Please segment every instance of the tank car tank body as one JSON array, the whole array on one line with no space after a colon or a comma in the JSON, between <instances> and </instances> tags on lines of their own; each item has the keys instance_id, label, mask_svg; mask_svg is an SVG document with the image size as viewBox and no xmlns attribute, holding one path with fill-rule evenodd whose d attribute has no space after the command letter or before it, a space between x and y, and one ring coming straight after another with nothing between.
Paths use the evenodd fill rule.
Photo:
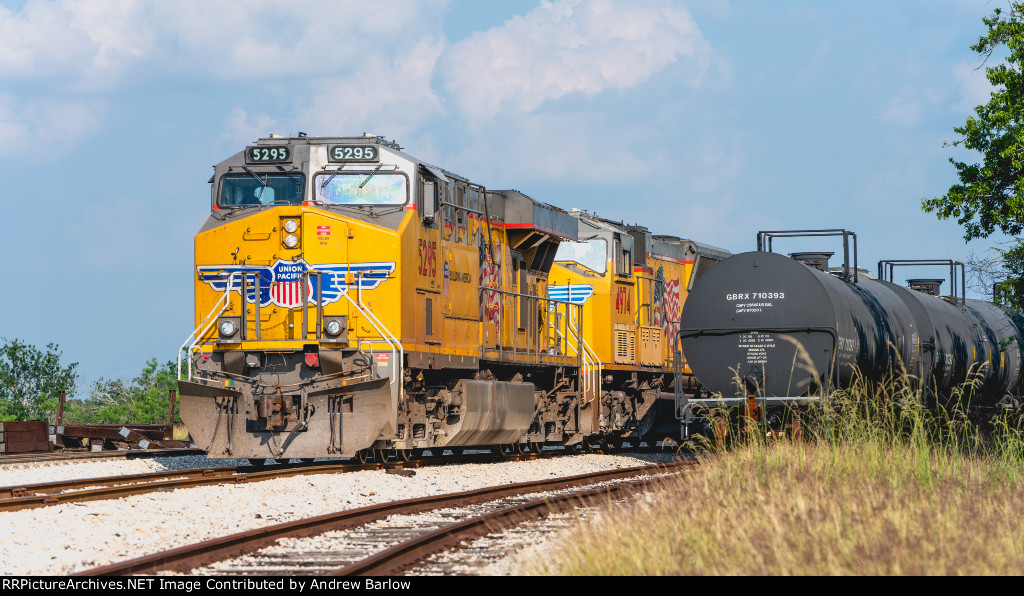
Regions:
<instances>
[{"instance_id":1,"label":"tank car tank body","mask_svg":"<svg viewBox=\"0 0 1024 596\"><path fill-rule=\"evenodd\" d=\"M953 389L974 378L978 388L967 396L973 406L993 406L1007 395L1015 393L1021 382L1021 349L1024 333L1012 316L995 304L953 296L948 299L861 274L846 259L842 270L828 271L827 261L831 253L799 253L790 258L766 250L761 235L840 235L856 242L854 234L841 230L815 230L810 233L768 232L759 233L759 250L731 256L707 273L693 288L682 315L681 343L688 362L703 387L722 396L753 395L777 398L796 398L813 394L824 388L846 388L857 374L875 382L906 372L940 402L947 403L957 394Z\"/></svg>"}]
</instances>

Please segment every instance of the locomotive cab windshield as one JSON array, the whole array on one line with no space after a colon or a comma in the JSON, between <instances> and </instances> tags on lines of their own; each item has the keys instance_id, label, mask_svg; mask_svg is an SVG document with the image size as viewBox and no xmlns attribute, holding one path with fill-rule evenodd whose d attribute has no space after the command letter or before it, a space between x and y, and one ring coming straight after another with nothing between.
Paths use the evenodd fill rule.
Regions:
<instances>
[{"instance_id":1,"label":"locomotive cab windshield","mask_svg":"<svg viewBox=\"0 0 1024 596\"><path fill-rule=\"evenodd\" d=\"M298 205L302 202L304 183L304 176L298 173L284 173L256 172L247 168L245 172L222 176L217 204L220 207L237 207L279 205Z\"/></svg>"},{"instance_id":2,"label":"locomotive cab windshield","mask_svg":"<svg viewBox=\"0 0 1024 596\"><path fill-rule=\"evenodd\" d=\"M596 238L580 242L565 241L559 244L555 258L555 262L567 262L578 265L595 273L602 276L606 273L607 257L607 240Z\"/></svg>"},{"instance_id":3,"label":"locomotive cab windshield","mask_svg":"<svg viewBox=\"0 0 1024 596\"><path fill-rule=\"evenodd\" d=\"M395 172L367 171L369 172L332 172L328 174L321 174L316 177L314 186L316 202L331 205L369 205L392 206L404 205L408 199L408 181L404 173Z\"/></svg>"}]
</instances>

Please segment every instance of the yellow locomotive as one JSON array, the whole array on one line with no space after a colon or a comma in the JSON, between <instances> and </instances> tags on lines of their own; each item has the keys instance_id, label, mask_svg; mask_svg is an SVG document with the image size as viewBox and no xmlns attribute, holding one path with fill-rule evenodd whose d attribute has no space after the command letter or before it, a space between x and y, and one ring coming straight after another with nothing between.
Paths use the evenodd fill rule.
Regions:
<instances>
[{"instance_id":1,"label":"yellow locomotive","mask_svg":"<svg viewBox=\"0 0 1024 596\"><path fill-rule=\"evenodd\" d=\"M569 213L512 190L491 191L463 177L417 159L381 137L266 137L217 165L211 181L211 214L195 238L195 330L182 347L186 355L179 385L182 418L197 444L215 458L409 457L415 449L479 447L518 449L619 439L644 432L652 405L671 372L672 331L694 264L684 253L698 244L653 238L640 228L616 226L581 213ZM596 234L608 237L604 271L585 258L598 252ZM668 247L633 261L634 237L646 247ZM590 286L590 295L581 300L580 286ZM709 263L722 251L709 250Z\"/></svg>"},{"instance_id":2,"label":"yellow locomotive","mask_svg":"<svg viewBox=\"0 0 1024 596\"><path fill-rule=\"evenodd\" d=\"M663 403L657 408L659 398L672 383L685 383L688 389L696 389L692 374L678 350L677 341L682 308L692 283L709 268L730 255L728 251L706 244L673 236L654 235L645 227L614 222L577 210L579 242L565 241L560 244L551 275L550 296L583 306L584 356L597 369L601 384L598 427L609 431L597 437L598 441L615 443L625 439L635 440L651 433L656 420L675 424L674 403ZM658 429L657 436L664 436L668 431L663 427Z\"/></svg>"}]
</instances>

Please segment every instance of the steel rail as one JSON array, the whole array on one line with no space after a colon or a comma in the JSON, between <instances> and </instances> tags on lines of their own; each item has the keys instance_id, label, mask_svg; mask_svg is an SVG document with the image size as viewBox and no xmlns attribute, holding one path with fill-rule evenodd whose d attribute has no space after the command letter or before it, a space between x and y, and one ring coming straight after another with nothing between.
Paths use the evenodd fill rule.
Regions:
<instances>
[{"instance_id":1,"label":"steel rail","mask_svg":"<svg viewBox=\"0 0 1024 596\"><path fill-rule=\"evenodd\" d=\"M594 473L507 485L493 486L464 492L441 494L420 498L395 501L322 515L247 531L79 572L76 576L95 576L149 574L165 571L184 572L219 561L252 553L285 537L306 537L360 526L394 515L408 515L436 509L471 505L511 496L544 490L560 489L633 476L665 473L696 464L693 459L666 465L655 465L609 470Z\"/></svg>"},{"instance_id":2,"label":"steel rail","mask_svg":"<svg viewBox=\"0 0 1024 596\"><path fill-rule=\"evenodd\" d=\"M436 456L424 459L405 461L361 463L349 460L332 463L303 463L278 466L270 469L263 469L253 466L214 468L203 468L51 482L0 487L0 512L21 510L66 503L114 499L159 491L223 484L241 484L302 475L343 473L348 472L414 468L466 463L497 463L509 461L526 461L551 458L576 453L552 451L547 453L518 453L495 455ZM100 488L73 490L85 486L101 486Z\"/></svg>"},{"instance_id":3,"label":"steel rail","mask_svg":"<svg viewBox=\"0 0 1024 596\"><path fill-rule=\"evenodd\" d=\"M175 471L156 472L103 477L81 478L59 481L31 484L10 485L0 487L0 504L5 500L35 495L51 494L88 487L107 486L116 486L177 478L191 478L213 476L226 476L238 473L244 468L238 467L221 467L217 468L187 469ZM4 510L1 504L0 510Z\"/></svg>"},{"instance_id":4,"label":"steel rail","mask_svg":"<svg viewBox=\"0 0 1024 596\"><path fill-rule=\"evenodd\" d=\"M532 519L536 519L590 505L598 498L610 498L633 491L651 483L652 478L644 478L638 481L602 486L594 489L567 494L543 497L526 502L509 506L495 511L443 526L426 534L409 539L361 560L348 565L331 574L337 576L379 576L398 575L433 555L441 553L469 540L491 533L507 529Z\"/></svg>"},{"instance_id":5,"label":"steel rail","mask_svg":"<svg viewBox=\"0 0 1024 596\"><path fill-rule=\"evenodd\" d=\"M193 455L206 455L205 451L194 448L170 448L164 449L144 450L140 449L120 450L93 452L88 451L74 452L30 454L6 455L0 455L0 467L7 465L44 462L107 459L148 459L158 457L173 457Z\"/></svg>"}]
</instances>

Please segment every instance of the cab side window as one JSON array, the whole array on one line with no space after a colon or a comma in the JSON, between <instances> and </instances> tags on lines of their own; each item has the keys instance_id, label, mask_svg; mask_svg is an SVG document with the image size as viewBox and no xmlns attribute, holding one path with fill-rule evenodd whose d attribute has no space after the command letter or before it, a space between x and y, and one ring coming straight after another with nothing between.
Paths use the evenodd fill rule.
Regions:
<instances>
[{"instance_id":1,"label":"cab side window","mask_svg":"<svg viewBox=\"0 0 1024 596\"><path fill-rule=\"evenodd\" d=\"M626 276L631 275L633 270L632 249L631 237L626 241L617 233L614 238L615 264L616 274Z\"/></svg>"},{"instance_id":2,"label":"cab side window","mask_svg":"<svg viewBox=\"0 0 1024 596\"><path fill-rule=\"evenodd\" d=\"M421 177L419 183L419 198L417 203L417 207L423 220L426 225L436 226L436 221L438 205L437 182L432 178Z\"/></svg>"}]
</instances>

